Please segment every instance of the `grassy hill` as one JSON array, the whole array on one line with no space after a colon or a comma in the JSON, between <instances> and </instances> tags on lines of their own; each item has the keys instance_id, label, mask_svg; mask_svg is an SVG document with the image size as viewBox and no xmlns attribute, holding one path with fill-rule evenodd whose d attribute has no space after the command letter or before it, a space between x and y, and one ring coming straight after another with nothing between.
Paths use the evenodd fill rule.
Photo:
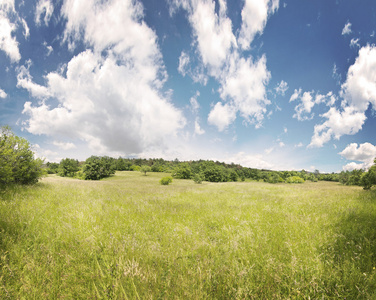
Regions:
<instances>
[{"instance_id":1,"label":"grassy hill","mask_svg":"<svg viewBox=\"0 0 376 300\"><path fill-rule=\"evenodd\" d=\"M171 185L163 186L158 182L166 173L150 173L145 177L138 172L117 172L115 176L96 182L49 176L35 186L18 187L0 194L0 299L256 299L376 299L376 190L366 191L359 187L343 186L337 183L319 182L296 185L253 182L195 184L190 180L174 180Z\"/></svg>"}]
</instances>

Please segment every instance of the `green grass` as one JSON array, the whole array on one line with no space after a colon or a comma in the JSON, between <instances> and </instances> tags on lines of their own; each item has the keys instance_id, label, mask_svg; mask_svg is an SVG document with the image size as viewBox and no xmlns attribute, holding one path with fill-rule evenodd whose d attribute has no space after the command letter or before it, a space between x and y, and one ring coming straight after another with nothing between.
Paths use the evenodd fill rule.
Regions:
<instances>
[{"instance_id":1,"label":"green grass","mask_svg":"<svg viewBox=\"0 0 376 300\"><path fill-rule=\"evenodd\" d=\"M297 185L260 183L256 182L194 184L192 180L175 180L168 186L159 185L159 180L167 174L149 173L146 177L137 172L117 172L116 176L97 182L85 181L49 176L35 186L14 188L0 195L0 299L376 299L376 190L364 191L358 187L348 187L333 183L322 182Z\"/></svg>"}]
</instances>

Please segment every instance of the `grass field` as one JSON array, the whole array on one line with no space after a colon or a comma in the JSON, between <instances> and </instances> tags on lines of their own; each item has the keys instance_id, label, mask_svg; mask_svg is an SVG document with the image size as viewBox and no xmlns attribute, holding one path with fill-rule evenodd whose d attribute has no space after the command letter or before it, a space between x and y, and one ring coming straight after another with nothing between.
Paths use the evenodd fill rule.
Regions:
<instances>
[{"instance_id":1,"label":"grass field","mask_svg":"<svg viewBox=\"0 0 376 300\"><path fill-rule=\"evenodd\" d=\"M376 190L364 191L360 188L342 186L337 183L320 182L295 185L254 182L194 184L191 180L174 180L170 186L159 185L159 179L167 174L153 173L143 176L138 172L117 172L115 176L98 182L83 181L52 176L45 178L35 186L14 188L0 195L0 299L376 299Z\"/></svg>"}]
</instances>

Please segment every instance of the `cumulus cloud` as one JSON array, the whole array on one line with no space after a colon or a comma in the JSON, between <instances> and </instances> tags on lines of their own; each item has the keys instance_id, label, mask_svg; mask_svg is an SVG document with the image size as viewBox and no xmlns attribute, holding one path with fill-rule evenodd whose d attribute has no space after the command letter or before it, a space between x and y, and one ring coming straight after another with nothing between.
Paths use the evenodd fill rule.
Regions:
<instances>
[{"instance_id":1,"label":"cumulus cloud","mask_svg":"<svg viewBox=\"0 0 376 300\"><path fill-rule=\"evenodd\" d=\"M341 152L339 154L348 160L358 161L359 163L352 162L343 167L344 170L348 170L350 171L354 169L367 169L373 165L373 162L376 157L376 146L369 143L358 144L356 143L351 143Z\"/></svg>"},{"instance_id":2,"label":"cumulus cloud","mask_svg":"<svg viewBox=\"0 0 376 300\"><path fill-rule=\"evenodd\" d=\"M347 22L342 30L342 35L347 35L351 33L352 32L351 27L353 25L349 22Z\"/></svg>"},{"instance_id":3,"label":"cumulus cloud","mask_svg":"<svg viewBox=\"0 0 376 300\"><path fill-rule=\"evenodd\" d=\"M224 159L225 162L239 164L245 167L248 167L260 169L273 169L274 165L273 164L268 162L264 159L263 155L259 154L251 155L253 154L248 154L244 152L239 152L229 157Z\"/></svg>"},{"instance_id":4,"label":"cumulus cloud","mask_svg":"<svg viewBox=\"0 0 376 300\"><path fill-rule=\"evenodd\" d=\"M184 77L187 73L187 69L190 61L188 54L185 52L183 50L179 58L179 64L178 69L179 73L181 73Z\"/></svg>"},{"instance_id":5,"label":"cumulus cloud","mask_svg":"<svg viewBox=\"0 0 376 300\"><path fill-rule=\"evenodd\" d=\"M314 127L314 134L311 140L310 147L320 147L333 138L338 139L344 135L353 135L360 131L366 120L365 113L371 103L374 109L376 105L376 47L372 44L361 48L354 64L349 67L346 80L342 85L340 95L342 97L341 108L331 107L328 112L320 115L327 120L325 122Z\"/></svg>"},{"instance_id":6,"label":"cumulus cloud","mask_svg":"<svg viewBox=\"0 0 376 300\"><path fill-rule=\"evenodd\" d=\"M197 119L196 117L195 124L195 131L194 129L195 134L200 135L204 134L205 133L205 129L204 131L200 126L198 117Z\"/></svg>"},{"instance_id":7,"label":"cumulus cloud","mask_svg":"<svg viewBox=\"0 0 376 300\"><path fill-rule=\"evenodd\" d=\"M18 62L21 58L20 51L19 53L18 43L16 39L13 35L17 28L16 22L10 21L10 15L15 13L14 4L14 0L3 0L0 4L0 50L4 51L12 62Z\"/></svg>"},{"instance_id":8,"label":"cumulus cloud","mask_svg":"<svg viewBox=\"0 0 376 300\"><path fill-rule=\"evenodd\" d=\"M368 107L371 102L374 108L376 107L376 46L372 45L368 45L359 49L359 54L354 64L349 68L346 81L342 86L342 95L348 104L354 106L359 111L364 112Z\"/></svg>"},{"instance_id":9,"label":"cumulus cloud","mask_svg":"<svg viewBox=\"0 0 376 300\"><path fill-rule=\"evenodd\" d=\"M238 46L236 37L232 31L232 21L226 16L227 9L225 0L219 1L219 6L217 11L215 1L207 0L192 1L186 0L175 0L170 2L170 11L175 11L179 8L185 9L188 13L188 19L193 30L194 43L201 58L201 62L210 77L215 78L220 85L219 92L222 101L218 101L213 107L208 116L208 123L217 126L219 131L225 130L236 118L237 112L248 124L254 124L256 128L261 126L267 107L271 102L267 99L266 87L270 79L270 74L266 65L266 56L262 55L259 59L254 59L250 56L244 57L242 51ZM267 18L253 19L248 18L251 14L258 15L260 10L264 8L269 12L274 12L279 7L279 1L261 1L259 5L254 5L248 1L244 4L243 13L243 26L238 40L242 42L244 49L249 47L245 45L250 43L256 32L261 32ZM179 71L184 75L188 59L184 51L179 60ZM282 84L281 91L287 87ZM252 22L260 24L252 24Z\"/></svg>"},{"instance_id":10,"label":"cumulus cloud","mask_svg":"<svg viewBox=\"0 0 376 300\"><path fill-rule=\"evenodd\" d=\"M242 49L249 49L250 45L254 38L256 34L262 33L267 21L267 18L276 11L279 7L279 0L262 0L258 1L250 0L246 0L241 14L242 16L242 23L239 36L238 41Z\"/></svg>"},{"instance_id":11,"label":"cumulus cloud","mask_svg":"<svg viewBox=\"0 0 376 300\"><path fill-rule=\"evenodd\" d=\"M32 63L29 59L26 66L21 66L16 69L18 71L17 78L17 87L20 87L25 89L28 90L31 95L36 98L43 99L48 98L51 94L48 88L44 86L39 85L33 82L33 78L30 74L29 69Z\"/></svg>"},{"instance_id":12,"label":"cumulus cloud","mask_svg":"<svg viewBox=\"0 0 376 300\"><path fill-rule=\"evenodd\" d=\"M45 76L46 86L34 83L27 67L19 68L18 85L26 89L35 97L44 98L37 105L29 101L25 103L23 113L29 117L25 122L26 129L33 134L45 134L60 138L76 138L86 141L91 149L99 153L112 151L126 154L139 153L149 147L164 147L167 139L176 135L185 125L185 119L181 111L175 107L161 92L166 76L160 52L156 42L157 38L155 32L149 28L143 20L143 7L139 2L119 0L113 0L108 2L76 1L67 0L62 6L62 14L67 20L64 36L70 47L74 47L79 40L83 40L90 48L74 56L67 65L66 73L51 72Z\"/></svg>"},{"instance_id":13,"label":"cumulus cloud","mask_svg":"<svg viewBox=\"0 0 376 300\"><path fill-rule=\"evenodd\" d=\"M66 150L75 149L76 147L73 143L69 142L63 142L57 141L53 141L53 145L54 145L64 150Z\"/></svg>"},{"instance_id":14,"label":"cumulus cloud","mask_svg":"<svg viewBox=\"0 0 376 300\"><path fill-rule=\"evenodd\" d=\"M218 128L219 131L223 131L232 123L233 123L236 118L236 109L232 106L228 104L222 104L221 102L217 102L209 114L208 119L208 123L214 125Z\"/></svg>"},{"instance_id":15,"label":"cumulus cloud","mask_svg":"<svg viewBox=\"0 0 376 300\"><path fill-rule=\"evenodd\" d=\"M296 90L296 88L293 94L290 98L290 102L300 99L301 103L296 106L295 109L295 113L292 118L296 118L300 121L308 120L312 119L314 114L312 114L308 116L311 112L313 107L314 107L315 103L312 96L312 92L305 92L302 94L302 89Z\"/></svg>"},{"instance_id":16,"label":"cumulus cloud","mask_svg":"<svg viewBox=\"0 0 376 300\"><path fill-rule=\"evenodd\" d=\"M246 59L242 58L232 60L230 63L230 68L222 80L222 86L220 89L220 94L221 98L228 101L232 107L234 111L239 111L240 115L248 122L254 124L258 127L260 126L266 112L266 106L270 104L270 102L267 98L265 85L267 84L270 78L270 73L267 69L266 64L266 57L262 56L258 61L253 62L251 58Z\"/></svg>"},{"instance_id":17,"label":"cumulus cloud","mask_svg":"<svg viewBox=\"0 0 376 300\"><path fill-rule=\"evenodd\" d=\"M352 48L359 47L360 49L359 38L355 39L356 38L352 38L350 42L350 47Z\"/></svg>"},{"instance_id":18,"label":"cumulus cloud","mask_svg":"<svg viewBox=\"0 0 376 300\"><path fill-rule=\"evenodd\" d=\"M7 95L4 90L3 91L0 87L0 98L4 98L3 99L7 97Z\"/></svg>"},{"instance_id":19,"label":"cumulus cloud","mask_svg":"<svg viewBox=\"0 0 376 300\"><path fill-rule=\"evenodd\" d=\"M197 114L200 107L200 105L198 101L197 102L197 97L200 96L200 92L198 90L194 96L190 98L191 111L196 114Z\"/></svg>"},{"instance_id":20,"label":"cumulus cloud","mask_svg":"<svg viewBox=\"0 0 376 300\"><path fill-rule=\"evenodd\" d=\"M366 119L364 112L359 112L351 106L347 106L342 111L334 107L330 108L329 111L321 115L322 117L328 119L324 123L314 126L314 134L308 147L321 147L333 138L338 140L341 136L345 135L351 135L357 133L362 127Z\"/></svg>"},{"instance_id":21,"label":"cumulus cloud","mask_svg":"<svg viewBox=\"0 0 376 300\"><path fill-rule=\"evenodd\" d=\"M282 80L280 83L278 83L275 89L277 94L284 96L285 96L285 94L289 87L288 86L287 82L286 82Z\"/></svg>"},{"instance_id":22,"label":"cumulus cloud","mask_svg":"<svg viewBox=\"0 0 376 300\"><path fill-rule=\"evenodd\" d=\"M43 20L45 25L47 26L52 15L54 10L54 8L53 4L51 0L39 0L36 6L35 15L35 23L39 26L41 23L41 19L44 13L44 17Z\"/></svg>"}]
</instances>

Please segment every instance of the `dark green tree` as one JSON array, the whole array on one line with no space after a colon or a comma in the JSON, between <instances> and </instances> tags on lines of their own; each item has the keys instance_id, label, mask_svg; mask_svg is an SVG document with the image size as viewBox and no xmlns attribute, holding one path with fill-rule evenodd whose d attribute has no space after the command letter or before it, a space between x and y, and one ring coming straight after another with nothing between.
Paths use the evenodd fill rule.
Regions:
<instances>
[{"instance_id":1,"label":"dark green tree","mask_svg":"<svg viewBox=\"0 0 376 300\"><path fill-rule=\"evenodd\" d=\"M79 170L79 164L78 160L69 158L65 158L60 161L58 175L64 177L74 177L77 171L78 172Z\"/></svg>"},{"instance_id":2,"label":"dark green tree","mask_svg":"<svg viewBox=\"0 0 376 300\"><path fill-rule=\"evenodd\" d=\"M0 129L0 187L4 187L10 184L35 184L44 173L42 167L43 161L40 159L35 159L29 143L26 139L14 135L9 126L5 126Z\"/></svg>"},{"instance_id":3,"label":"dark green tree","mask_svg":"<svg viewBox=\"0 0 376 300\"><path fill-rule=\"evenodd\" d=\"M83 166L82 172L83 172L85 181L86 180L99 180L103 178L108 177L113 174L115 173L115 168L111 158L107 157L108 156L100 157L96 156L92 156L87 159L86 160Z\"/></svg>"}]
</instances>

